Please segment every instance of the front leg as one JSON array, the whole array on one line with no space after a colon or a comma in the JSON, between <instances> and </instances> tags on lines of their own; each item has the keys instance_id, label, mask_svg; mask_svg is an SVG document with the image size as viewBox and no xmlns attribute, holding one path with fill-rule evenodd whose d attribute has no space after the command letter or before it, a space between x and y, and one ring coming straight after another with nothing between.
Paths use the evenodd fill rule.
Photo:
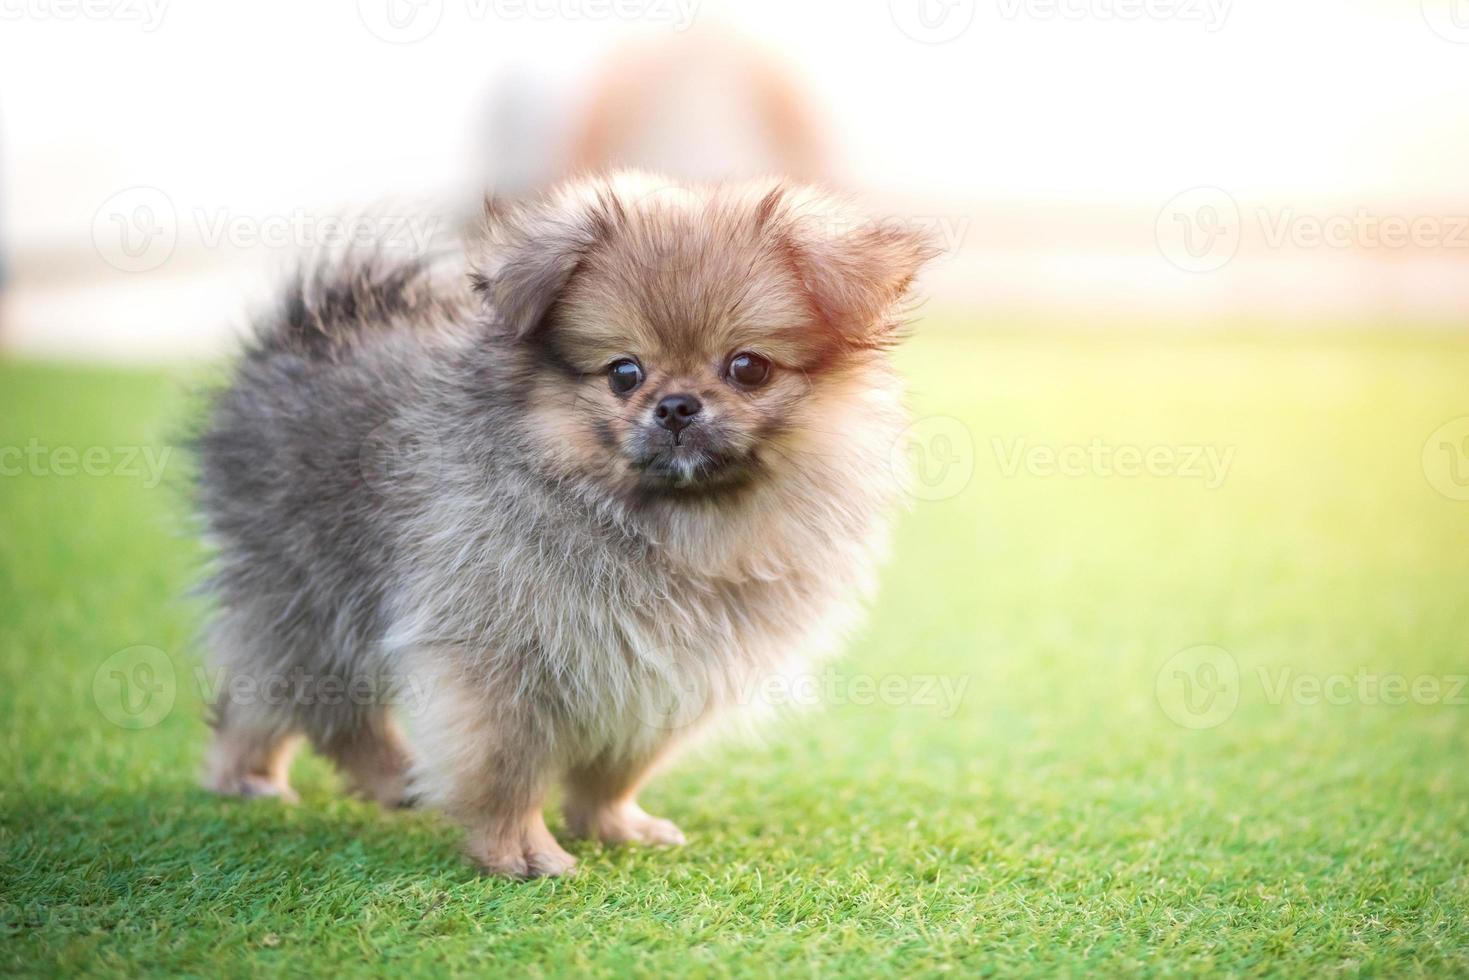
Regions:
<instances>
[{"instance_id":1,"label":"front leg","mask_svg":"<svg viewBox=\"0 0 1469 980\"><path fill-rule=\"evenodd\" d=\"M490 874L522 879L546 876L557 876L571 872L577 860L560 846L543 821L543 796L517 811L508 808L501 812L484 814L469 826L469 853Z\"/></svg>"},{"instance_id":2,"label":"front leg","mask_svg":"<svg viewBox=\"0 0 1469 980\"><path fill-rule=\"evenodd\" d=\"M627 758L609 753L591 763L571 768L566 774L566 798L564 808L568 831L577 837L594 838L609 844L632 842L664 846L682 845L686 842L683 833L673 822L647 814L636 802L636 795L666 750Z\"/></svg>"},{"instance_id":3,"label":"front leg","mask_svg":"<svg viewBox=\"0 0 1469 980\"><path fill-rule=\"evenodd\" d=\"M469 853L486 872L514 878L563 875L573 870L577 860L561 848L544 823L543 806L554 763L550 744L533 713L445 671L438 674L432 713L415 726L416 751L412 781L415 792L467 828Z\"/></svg>"}]
</instances>

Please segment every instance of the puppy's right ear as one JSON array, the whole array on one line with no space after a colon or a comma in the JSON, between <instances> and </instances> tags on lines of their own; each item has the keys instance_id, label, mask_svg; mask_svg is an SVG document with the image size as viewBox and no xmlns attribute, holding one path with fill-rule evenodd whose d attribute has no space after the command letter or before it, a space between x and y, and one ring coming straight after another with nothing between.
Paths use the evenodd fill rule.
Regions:
<instances>
[{"instance_id":1,"label":"puppy's right ear","mask_svg":"<svg viewBox=\"0 0 1469 980\"><path fill-rule=\"evenodd\" d=\"M472 253L471 285L485 300L497 326L515 339L527 338L538 330L586 255L598 242L606 238L621 207L611 195L596 195L588 200L562 199L509 204L486 197L481 231Z\"/></svg>"},{"instance_id":2,"label":"puppy's right ear","mask_svg":"<svg viewBox=\"0 0 1469 980\"><path fill-rule=\"evenodd\" d=\"M899 312L922 265L940 253L925 231L899 221L877 221L860 214L841 199L812 188L778 186L766 194L755 209L761 228L775 233L823 322L845 343L856 348L888 347L901 336Z\"/></svg>"}]
</instances>

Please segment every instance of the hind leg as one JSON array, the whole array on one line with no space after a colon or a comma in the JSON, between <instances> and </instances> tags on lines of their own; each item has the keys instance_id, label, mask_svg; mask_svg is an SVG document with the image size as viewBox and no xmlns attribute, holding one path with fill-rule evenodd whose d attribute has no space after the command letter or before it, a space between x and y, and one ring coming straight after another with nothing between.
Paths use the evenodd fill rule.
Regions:
<instances>
[{"instance_id":1,"label":"hind leg","mask_svg":"<svg viewBox=\"0 0 1469 980\"><path fill-rule=\"evenodd\" d=\"M279 719L251 710L246 706L224 702L216 707L213 741L209 749L204 780L205 788L224 795L244 797L274 797L293 803L299 800L289 784L289 765L302 737L293 727Z\"/></svg>"},{"instance_id":2,"label":"hind leg","mask_svg":"<svg viewBox=\"0 0 1469 980\"><path fill-rule=\"evenodd\" d=\"M680 829L671 821L648 814L638 804L636 798L638 791L651 774L667 747L659 746L648 752L627 757L612 754L571 769L566 774L566 795L564 811L569 831L576 837L595 838L609 845L632 842L664 846L683 845L686 839Z\"/></svg>"},{"instance_id":3,"label":"hind leg","mask_svg":"<svg viewBox=\"0 0 1469 980\"><path fill-rule=\"evenodd\" d=\"M264 625L243 608L222 613L210 623L208 642L216 692L211 699L210 722L214 736L207 754L203 783L206 788L224 795L247 797L277 797L292 803L298 801L288 779L291 760L305 730L291 700L289 685L282 682L282 672L293 662Z\"/></svg>"},{"instance_id":4,"label":"hind leg","mask_svg":"<svg viewBox=\"0 0 1469 980\"><path fill-rule=\"evenodd\" d=\"M313 737L312 742L316 750L333 761L354 793L386 807L406 806L411 804L407 787L409 756L398 727L386 711L377 711L363 717L352 728L321 737Z\"/></svg>"}]
</instances>

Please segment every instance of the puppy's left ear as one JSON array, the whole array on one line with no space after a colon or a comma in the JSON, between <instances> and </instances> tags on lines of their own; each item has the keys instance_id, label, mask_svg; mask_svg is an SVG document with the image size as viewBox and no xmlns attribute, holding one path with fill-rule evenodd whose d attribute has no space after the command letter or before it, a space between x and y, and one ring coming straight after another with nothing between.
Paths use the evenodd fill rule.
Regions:
<instances>
[{"instance_id":1,"label":"puppy's left ear","mask_svg":"<svg viewBox=\"0 0 1469 980\"><path fill-rule=\"evenodd\" d=\"M761 204L762 221L779 223L793 264L823 321L854 347L881 347L897 339L901 307L922 264L941 253L927 232L898 220L879 221L860 215L829 197L814 192L776 188Z\"/></svg>"},{"instance_id":2,"label":"puppy's left ear","mask_svg":"<svg viewBox=\"0 0 1469 980\"><path fill-rule=\"evenodd\" d=\"M497 326L518 340L535 334L576 272L584 256L606 236L620 206L610 195L597 195L587 200L547 199L525 203L508 204L486 198L481 234L473 252L472 288L485 299Z\"/></svg>"}]
</instances>

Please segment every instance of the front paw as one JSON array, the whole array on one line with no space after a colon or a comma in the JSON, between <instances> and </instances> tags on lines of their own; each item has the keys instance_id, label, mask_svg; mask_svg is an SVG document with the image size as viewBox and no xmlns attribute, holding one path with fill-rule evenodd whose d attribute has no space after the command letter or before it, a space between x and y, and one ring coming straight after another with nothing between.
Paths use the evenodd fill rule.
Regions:
<instances>
[{"instance_id":1,"label":"front paw","mask_svg":"<svg viewBox=\"0 0 1469 980\"><path fill-rule=\"evenodd\" d=\"M292 805L299 803L299 797L287 783L264 774L247 773L229 776L216 776L206 780L204 788L221 795L251 799L260 798L273 798Z\"/></svg>"},{"instance_id":2,"label":"front paw","mask_svg":"<svg viewBox=\"0 0 1469 980\"><path fill-rule=\"evenodd\" d=\"M491 874L517 879L560 876L573 872L577 863L575 858L560 847L548 831L534 830L507 833L479 832L471 835L469 848L471 855L484 871Z\"/></svg>"},{"instance_id":3,"label":"front paw","mask_svg":"<svg viewBox=\"0 0 1469 980\"><path fill-rule=\"evenodd\" d=\"M687 842L684 834L672 821L647 814L635 803L625 803L596 807L568 807L566 815L568 829L574 836L597 839L607 844L638 843L656 846L679 846Z\"/></svg>"}]
</instances>

